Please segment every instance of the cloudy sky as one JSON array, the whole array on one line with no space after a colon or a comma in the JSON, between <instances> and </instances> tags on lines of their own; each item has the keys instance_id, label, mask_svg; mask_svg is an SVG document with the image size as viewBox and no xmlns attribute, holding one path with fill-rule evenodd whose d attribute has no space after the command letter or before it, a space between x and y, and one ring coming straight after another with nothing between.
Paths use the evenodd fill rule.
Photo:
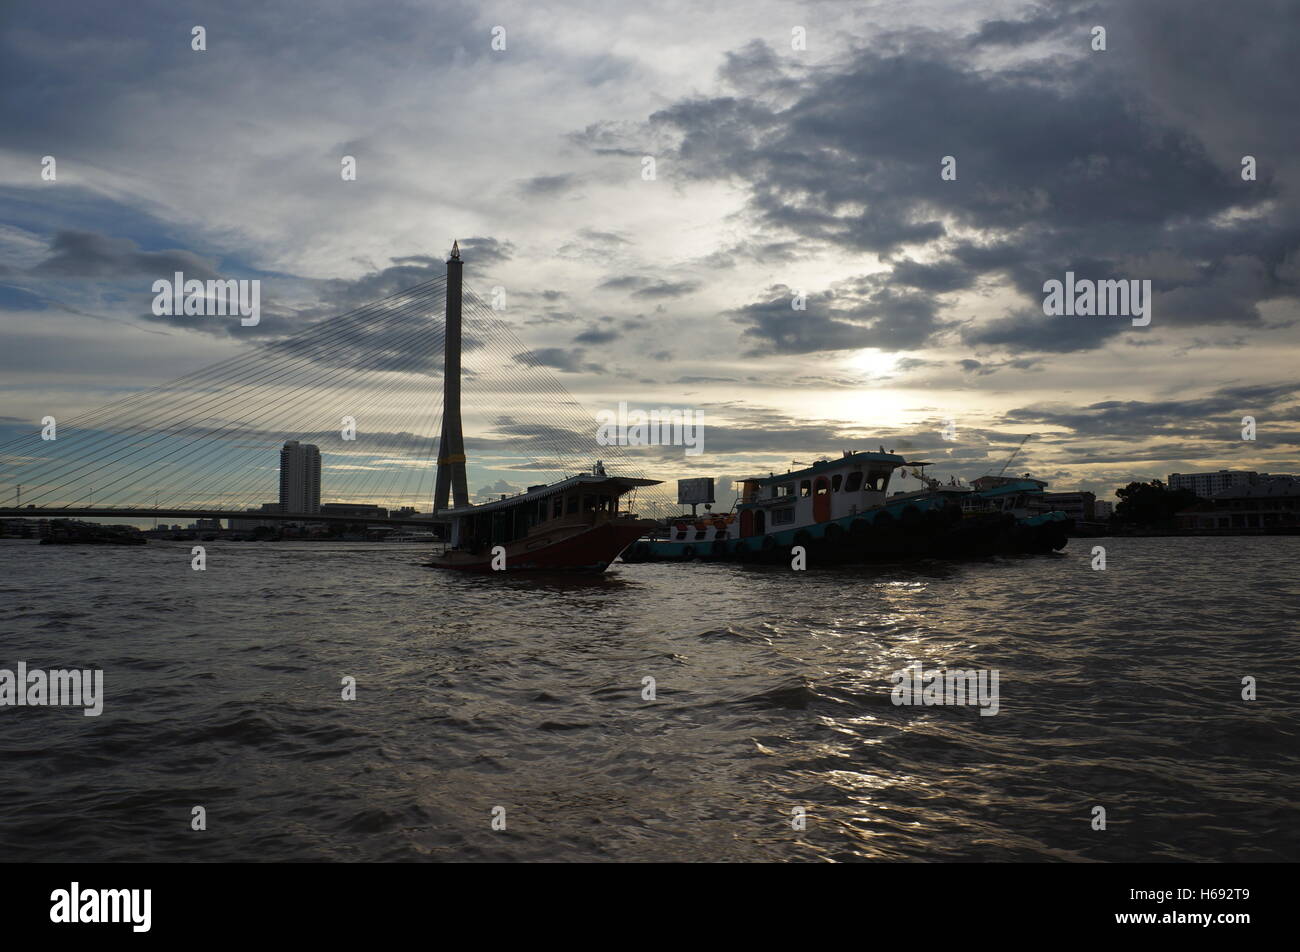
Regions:
<instances>
[{"instance_id":1,"label":"cloudy sky","mask_svg":"<svg viewBox=\"0 0 1300 952\"><path fill-rule=\"evenodd\" d=\"M591 413L619 404L703 410L705 453L655 452L645 466L660 478L764 472L848 448L898 448L965 479L999 468L1024 434L1035 434L1012 468L1107 495L1127 481L1215 468L1300 471L1300 300L1300 5L1288 1L1146 0L1131 3L913 2L580 3L49 2L0 7L0 110L0 416L8 430L107 403L285 337L383 294L437 276L453 238L466 248L466 282L486 298L503 288L516 368L545 371ZM473 487L506 489L536 481L510 443L530 426L489 378L465 391ZM174 273L261 280L262 321L153 317L151 284ZM1080 278L1151 281L1152 321L1043 314L1043 284L1072 270ZM1257 440L1240 439L1244 415L1257 418ZM206 51L192 50L193 27L205 28ZM355 157L356 180L341 176L343 156ZM56 180L42 178L44 156L56 159ZM944 156L955 159L956 178L941 176Z\"/></svg>"}]
</instances>

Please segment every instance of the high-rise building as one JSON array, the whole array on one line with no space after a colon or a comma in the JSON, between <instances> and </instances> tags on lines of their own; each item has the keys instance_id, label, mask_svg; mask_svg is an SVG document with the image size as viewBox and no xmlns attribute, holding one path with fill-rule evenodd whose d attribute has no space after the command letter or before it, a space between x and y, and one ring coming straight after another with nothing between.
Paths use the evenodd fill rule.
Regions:
<instances>
[{"instance_id":1,"label":"high-rise building","mask_svg":"<svg viewBox=\"0 0 1300 952\"><path fill-rule=\"evenodd\" d=\"M280 454L280 480L279 503L282 512L313 514L320 513L321 465L319 448L315 445L305 444L292 440L285 443Z\"/></svg>"},{"instance_id":2,"label":"high-rise building","mask_svg":"<svg viewBox=\"0 0 1300 952\"><path fill-rule=\"evenodd\" d=\"M1202 498L1208 498L1226 489L1258 484L1260 474L1254 471L1237 471L1221 470L1213 473L1180 474L1176 473L1169 475L1167 485L1171 490L1186 489Z\"/></svg>"}]
</instances>

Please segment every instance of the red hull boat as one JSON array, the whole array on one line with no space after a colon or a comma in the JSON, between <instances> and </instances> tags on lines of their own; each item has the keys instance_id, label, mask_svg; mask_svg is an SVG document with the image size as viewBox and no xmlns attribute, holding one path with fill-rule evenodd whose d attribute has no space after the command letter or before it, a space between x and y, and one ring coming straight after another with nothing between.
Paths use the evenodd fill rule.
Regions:
<instances>
[{"instance_id":1,"label":"red hull boat","mask_svg":"<svg viewBox=\"0 0 1300 952\"><path fill-rule=\"evenodd\" d=\"M641 486L658 485L657 480L607 475L600 461L588 472L548 485L533 486L519 495L476 506L468 503L465 447L461 419L462 264L457 242L447 263L446 329L444 351L443 431L440 440L434 500L435 513L450 524L449 543L432 557L431 566L462 571L570 571L601 572L654 523L620 508L620 499Z\"/></svg>"},{"instance_id":2,"label":"red hull boat","mask_svg":"<svg viewBox=\"0 0 1300 952\"><path fill-rule=\"evenodd\" d=\"M633 513L620 510L620 498L639 486L656 485L658 481L631 477L607 476L599 465L594 473L575 476L552 485L532 487L525 493L484 505L463 507L444 511L451 524L450 543L429 563L434 567L473 572L524 571L601 572L654 524L653 520L639 518Z\"/></svg>"}]
</instances>

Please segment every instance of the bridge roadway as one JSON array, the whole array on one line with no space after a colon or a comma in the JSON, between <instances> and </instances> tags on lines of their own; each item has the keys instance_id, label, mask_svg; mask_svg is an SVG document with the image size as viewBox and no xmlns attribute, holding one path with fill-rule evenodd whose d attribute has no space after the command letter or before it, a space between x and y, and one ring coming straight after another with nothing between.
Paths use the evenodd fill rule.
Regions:
<instances>
[{"instance_id":1,"label":"bridge roadway","mask_svg":"<svg viewBox=\"0 0 1300 952\"><path fill-rule=\"evenodd\" d=\"M156 518L207 519L238 519L262 521L284 521L378 525L398 527L407 526L431 527L446 524L448 520L425 516L377 518L352 515L320 514L303 514L217 509L191 509L112 507L29 507L25 508L5 507L0 509L0 518L38 518L53 519L70 518L77 519L93 517L148 520Z\"/></svg>"}]
</instances>

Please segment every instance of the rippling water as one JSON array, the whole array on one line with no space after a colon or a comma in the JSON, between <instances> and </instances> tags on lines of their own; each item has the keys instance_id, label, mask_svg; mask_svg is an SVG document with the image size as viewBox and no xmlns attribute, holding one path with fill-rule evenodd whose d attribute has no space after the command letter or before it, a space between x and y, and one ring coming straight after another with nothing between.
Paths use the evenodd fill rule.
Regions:
<instances>
[{"instance_id":1,"label":"rippling water","mask_svg":"<svg viewBox=\"0 0 1300 952\"><path fill-rule=\"evenodd\" d=\"M6 860L1300 860L1297 626L1299 538L1074 540L1064 555L952 565L796 571L719 565L618 565L596 580L458 576L423 567L421 546L208 543L208 571L191 571L188 543L117 549L0 542L0 667L102 667L107 701L98 719L69 708L0 708L0 839ZM895 707L889 674L917 659L929 667L998 669L1000 713L981 717L975 707ZM1091 570L1089 548L1106 545L1108 570ZM190 831L191 806L207 808L208 830ZM1240 700L1242 677L1257 678L1259 700ZM357 700L340 699L342 677L357 678ZM1090 828L1094 804L1107 809L1107 830ZM506 831L491 829L493 807L505 807ZM792 829L793 808L807 810L806 830ZM645 677L656 679L656 700L642 700Z\"/></svg>"}]
</instances>

